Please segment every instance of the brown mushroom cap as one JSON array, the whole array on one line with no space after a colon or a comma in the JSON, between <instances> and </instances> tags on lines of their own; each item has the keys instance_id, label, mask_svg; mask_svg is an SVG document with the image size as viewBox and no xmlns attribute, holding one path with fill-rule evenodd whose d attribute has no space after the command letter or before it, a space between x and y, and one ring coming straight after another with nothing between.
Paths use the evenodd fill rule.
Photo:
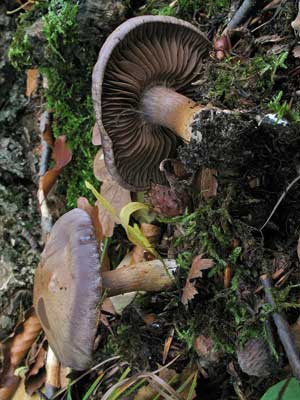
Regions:
<instances>
[{"instance_id":1,"label":"brown mushroom cap","mask_svg":"<svg viewBox=\"0 0 300 400\"><path fill-rule=\"evenodd\" d=\"M101 284L99 268L99 257L95 235L91 220L88 214L83 209L74 209L61 217L54 225L42 255L40 263L36 271L34 286L34 306L50 345L62 364L78 370L87 369L92 359L92 353L98 321L98 306L101 294Z\"/></svg>"},{"instance_id":2,"label":"brown mushroom cap","mask_svg":"<svg viewBox=\"0 0 300 400\"><path fill-rule=\"evenodd\" d=\"M188 96L191 90L191 84L197 77L201 67L201 58L208 48L209 42L203 33L191 24L173 17L155 16L143 16L130 19L118 27L107 39L100 52L98 60L93 73L93 98L97 121L101 133L106 165L110 173L123 187L135 191L147 189L153 183L161 184L165 182L164 174L158 169L161 161L174 155L177 141L176 136L167 128L148 122L141 109L141 100L145 92L155 86L170 88L182 94Z\"/></svg>"}]
</instances>

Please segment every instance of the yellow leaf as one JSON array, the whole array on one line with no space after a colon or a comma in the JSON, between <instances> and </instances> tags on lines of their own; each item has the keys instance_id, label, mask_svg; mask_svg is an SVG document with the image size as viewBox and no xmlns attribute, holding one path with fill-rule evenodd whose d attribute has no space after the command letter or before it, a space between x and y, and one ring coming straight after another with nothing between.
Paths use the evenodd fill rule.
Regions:
<instances>
[{"instance_id":1,"label":"yellow leaf","mask_svg":"<svg viewBox=\"0 0 300 400\"><path fill-rule=\"evenodd\" d=\"M143 248L147 251L154 255L156 257L160 259L160 256L152 246L148 239L144 236L140 230L139 226L136 223L133 227L129 225L128 226L126 231L127 233L128 239L134 244Z\"/></svg>"},{"instance_id":2,"label":"yellow leaf","mask_svg":"<svg viewBox=\"0 0 300 400\"><path fill-rule=\"evenodd\" d=\"M103 196L96 190L94 186L87 181L85 181L85 184L87 188L91 190L94 195L99 202L112 216L112 217L116 219L116 223L117 221L119 223L117 215L115 210Z\"/></svg>"},{"instance_id":3,"label":"yellow leaf","mask_svg":"<svg viewBox=\"0 0 300 400\"><path fill-rule=\"evenodd\" d=\"M120 212L120 219L122 224L126 231L129 224L130 216L135 212L142 209L148 209L148 206L142 203L138 202L130 202L130 203L124 206Z\"/></svg>"},{"instance_id":4,"label":"yellow leaf","mask_svg":"<svg viewBox=\"0 0 300 400\"><path fill-rule=\"evenodd\" d=\"M123 207L120 212L120 216L118 217L115 210L103 196L95 189L93 185L86 181L85 180L85 184L88 189L90 189L101 205L110 213L117 223L121 223L127 234L128 239L134 244L143 248L152 254L156 257L160 259L160 257L147 238L143 234L137 224L133 226L129 226L129 220L132 213L139 210L148 208L145 204L137 202L132 202Z\"/></svg>"}]
</instances>

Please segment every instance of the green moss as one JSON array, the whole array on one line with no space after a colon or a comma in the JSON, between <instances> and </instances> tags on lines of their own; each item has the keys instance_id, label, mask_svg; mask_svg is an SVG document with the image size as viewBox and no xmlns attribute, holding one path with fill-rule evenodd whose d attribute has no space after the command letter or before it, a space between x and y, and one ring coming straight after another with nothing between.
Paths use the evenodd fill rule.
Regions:
<instances>
[{"instance_id":1,"label":"green moss","mask_svg":"<svg viewBox=\"0 0 300 400\"><path fill-rule=\"evenodd\" d=\"M73 152L72 162L65 168L59 181L59 190L66 194L67 207L72 208L76 206L77 197L84 196L92 200L89 192L84 185L85 179L97 186L96 180L93 175L93 160L97 149L91 144L92 130L95 121L91 97L91 82L92 68L96 60L96 54L94 49L88 49L89 44L85 44L88 57L78 58L76 49L80 46L77 32L78 28L76 18L78 10L77 2L70 0L50 0L52 1L38 3L31 12L24 13L19 23L19 27L10 48L10 55L12 63L19 68L26 68L34 66L33 51L25 33L27 29L38 17L42 18L45 43L43 51L43 56L39 61L39 68L48 81L48 88L46 92L47 109L54 111L52 128L54 136L67 135L67 141Z\"/></svg>"},{"instance_id":2,"label":"green moss","mask_svg":"<svg viewBox=\"0 0 300 400\"><path fill-rule=\"evenodd\" d=\"M247 62L242 62L234 57L228 57L223 61L216 64L216 68L214 72L214 78L213 85L208 94L209 98L214 101L221 101L227 106L231 108L238 107L240 100L240 91L251 93L257 98L261 98L264 100L270 96L274 83L274 77L279 69L286 69L285 61L287 57L287 52L284 52L279 55L258 55L247 60Z\"/></svg>"},{"instance_id":3,"label":"green moss","mask_svg":"<svg viewBox=\"0 0 300 400\"><path fill-rule=\"evenodd\" d=\"M212 0L208 1L202 0L178 0L176 5L170 7L170 2L165 1L152 1L148 2L147 7L144 13L150 13L156 15L162 15L175 16L186 19L191 19L196 13L200 13L205 14L208 18L214 15L220 14L226 12L230 5L230 0L218 0L214 1Z\"/></svg>"}]
</instances>

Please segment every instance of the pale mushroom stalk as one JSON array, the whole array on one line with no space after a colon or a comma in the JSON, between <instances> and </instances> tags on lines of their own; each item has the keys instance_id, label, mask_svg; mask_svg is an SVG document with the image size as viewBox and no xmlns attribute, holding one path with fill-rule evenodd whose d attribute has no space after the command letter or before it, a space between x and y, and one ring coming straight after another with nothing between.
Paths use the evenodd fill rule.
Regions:
<instances>
[{"instance_id":1,"label":"pale mushroom stalk","mask_svg":"<svg viewBox=\"0 0 300 400\"><path fill-rule=\"evenodd\" d=\"M170 289L174 284L171 273L175 272L176 266L175 262L172 260L164 260L164 264L161 260L154 260L150 261L146 261L131 265L115 270L102 273L102 280L103 288L107 290L108 296L112 296L137 291L161 291Z\"/></svg>"},{"instance_id":2,"label":"pale mushroom stalk","mask_svg":"<svg viewBox=\"0 0 300 400\"><path fill-rule=\"evenodd\" d=\"M181 137L184 141L189 142L191 138L191 129L194 118L198 111L202 110L203 106L199 105L192 100L170 88L159 86L155 86L145 91L141 101L141 109L145 118L149 123L162 126L168 128L174 132L177 136Z\"/></svg>"}]
</instances>

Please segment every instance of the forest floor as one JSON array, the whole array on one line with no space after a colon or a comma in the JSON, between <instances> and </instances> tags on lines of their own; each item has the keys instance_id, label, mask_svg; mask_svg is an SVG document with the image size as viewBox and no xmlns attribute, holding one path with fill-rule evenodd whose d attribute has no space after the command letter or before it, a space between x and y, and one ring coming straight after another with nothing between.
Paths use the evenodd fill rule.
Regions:
<instances>
[{"instance_id":1,"label":"forest floor","mask_svg":"<svg viewBox=\"0 0 300 400\"><path fill-rule=\"evenodd\" d=\"M270 129L248 136L243 146L229 150L212 139L209 155L200 158L203 150L194 142L179 145L176 162L187 172L184 178L173 174L171 178L177 189L175 199L169 190L155 201L150 193L140 193L133 199L145 202L151 208L146 216L135 216L135 222L147 221L157 233L155 247L161 256L176 259L177 267L175 290L159 293L139 294L121 311L111 307L103 310L97 334L93 366L87 373L61 370L63 393L54 398L81 399L145 399L259 400L270 387L275 387L263 400L298 399L300 387L291 376L300 377L300 268L300 180L300 13L298 1L280 0L249 2L222 0L180 0L171 2L134 0L101 2L61 0L26 1L3 1L0 8L1 39L0 88L0 174L0 339L3 343L0 359L0 400L26 398L23 391L13 394L17 386L12 372L18 369L17 383L24 383L29 393L39 391L45 383L47 343L42 333L28 345L22 334L31 331L33 277L50 227L62 214L78 206L78 198L86 198L92 205L96 201L84 182L89 182L99 189L100 185L94 160L100 148L91 144L95 119L91 94L92 72L99 50L109 33L126 19L140 15L170 15L189 21L205 33L211 42L211 48L204 57L201 77L194 83L192 96L195 101L231 110L242 110L261 115L274 114L274 122ZM112 236L105 239L105 251L110 261L110 268L114 269L135 249L122 226L116 224ZM224 35L224 31L242 3L254 3L239 23ZM50 162L45 162L45 148L56 149ZM46 218L38 192L47 196ZM283 328L274 322L278 313L283 319ZM205 259L211 260L210 268L201 270ZM294 343L292 350L284 345L290 338ZM22 357L14 357L20 343ZM168 216L162 203L169 202ZM40 179L48 171L49 181ZM291 25L298 15L298 24ZM264 289L269 283L273 289Z\"/></svg>"}]
</instances>

